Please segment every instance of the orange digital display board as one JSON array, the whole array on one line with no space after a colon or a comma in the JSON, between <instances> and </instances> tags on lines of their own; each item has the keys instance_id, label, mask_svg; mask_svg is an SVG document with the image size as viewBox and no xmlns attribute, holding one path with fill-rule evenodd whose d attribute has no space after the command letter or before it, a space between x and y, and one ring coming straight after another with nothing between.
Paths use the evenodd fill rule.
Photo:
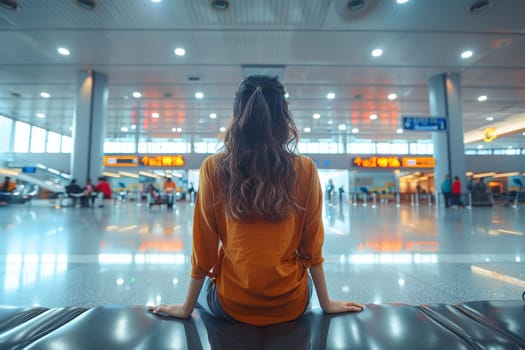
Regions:
<instances>
[{"instance_id":1,"label":"orange digital display board","mask_svg":"<svg viewBox=\"0 0 525 350\"><path fill-rule=\"evenodd\" d=\"M403 164L402 162L403 167L410 168L434 168L435 164L435 161L433 157L403 157Z\"/></svg>"},{"instance_id":2,"label":"orange digital display board","mask_svg":"<svg viewBox=\"0 0 525 350\"><path fill-rule=\"evenodd\" d=\"M104 166L111 167L134 167L138 166L138 156L104 156L103 159Z\"/></svg>"},{"instance_id":3,"label":"orange digital display board","mask_svg":"<svg viewBox=\"0 0 525 350\"><path fill-rule=\"evenodd\" d=\"M400 168L400 162L399 157L395 156L391 157L372 157L366 158L358 157L354 158L353 164L359 167L368 168Z\"/></svg>"},{"instance_id":4,"label":"orange digital display board","mask_svg":"<svg viewBox=\"0 0 525 350\"><path fill-rule=\"evenodd\" d=\"M146 166L159 167L164 167L169 166L180 167L185 165L185 158L181 155L159 155L155 156L141 156L141 164Z\"/></svg>"},{"instance_id":5,"label":"orange digital display board","mask_svg":"<svg viewBox=\"0 0 525 350\"><path fill-rule=\"evenodd\" d=\"M409 157L387 156L374 156L372 157L355 157L353 160L353 164L358 167L365 168L398 168L402 167L411 168L433 168L435 164L435 161L433 157Z\"/></svg>"}]
</instances>

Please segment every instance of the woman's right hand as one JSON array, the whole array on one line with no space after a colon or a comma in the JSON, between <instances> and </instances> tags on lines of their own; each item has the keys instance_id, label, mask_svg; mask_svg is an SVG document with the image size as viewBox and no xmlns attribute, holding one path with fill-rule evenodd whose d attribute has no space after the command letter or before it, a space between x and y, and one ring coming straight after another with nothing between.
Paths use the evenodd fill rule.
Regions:
<instances>
[{"instance_id":1,"label":"woman's right hand","mask_svg":"<svg viewBox=\"0 0 525 350\"><path fill-rule=\"evenodd\" d=\"M163 313L176 318L180 318L184 319L189 318L191 314L191 310L187 311L183 304L161 304L157 306L151 306L147 309L154 314L158 314Z\"/></svg>"}]
</instances>

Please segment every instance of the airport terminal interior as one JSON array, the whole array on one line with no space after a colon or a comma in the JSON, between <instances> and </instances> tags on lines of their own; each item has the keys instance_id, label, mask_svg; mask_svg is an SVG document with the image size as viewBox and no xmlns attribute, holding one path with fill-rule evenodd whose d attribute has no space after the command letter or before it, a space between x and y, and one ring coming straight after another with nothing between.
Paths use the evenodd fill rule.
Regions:
<instances>
[{"instance_id":1,"label":"airport terminal interior","mask_svg":"<svg viewBox=\"0 0 525 350\"><path fill-rule=\"evenodd\" d=\"M469 0L314 0L310 1L202 0L0 0L0 247L0 345L17 337L3 332L1 307L38 308L128 306L183 302L190 279L193 215L199 184L199 168L205 158L220 151L232 114L232 102L240 80L252 74L277 75L285 86L290 110L300 132L297 153L312 158L317 166L323 192L324 264L328 289L332 298L359 302L372 309L376 305L456 304L472 301L521 302L525 287L525 140L525 0ZM441 191L445 175L461 180L459 199L449 203ZM350 342L344 327L331 332L326 348L346 349ZM111 187L111 199L85 191L88 178L95 186L103 177ZM517 321L511 340L525 347L525 333ZM76 195L68 187L74 178L82 190ZM313 309L321 310L314 292Z\"/></svg>"}]
</instances>

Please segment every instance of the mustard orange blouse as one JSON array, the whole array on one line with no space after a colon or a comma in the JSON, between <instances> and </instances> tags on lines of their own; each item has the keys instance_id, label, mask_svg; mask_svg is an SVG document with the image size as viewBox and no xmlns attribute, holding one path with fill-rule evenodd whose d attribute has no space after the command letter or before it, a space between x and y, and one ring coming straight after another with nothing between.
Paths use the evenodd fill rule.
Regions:
<instances>
[{"instance_id":1,"label":"mustard orange blouse","mask_svg":"<svg viewBox=\"0 0 525 350\"><path fill-rule=\"evenodd\" d=\"M269 222L258 220L251 222L236 221L228 218L224 206L217 197L220 192L220 186L215 173L216 162L219 155L214 155L204 161L201 168L198 192L195 208L193 227L192 278L203 278L207 275L213 278L216 284L218 296L223 308L230 316L239 321L255 325L267 325L291 320L301 316L308 302L307 279L307 268L323 263L322 248L324 233L322 222L322 193L317 170L311 159L297 155L294 165L297 175L297 183L292 190L300 205L304 210L293 212L288 219L277 222Z\"/></svg>"}]
</instances>

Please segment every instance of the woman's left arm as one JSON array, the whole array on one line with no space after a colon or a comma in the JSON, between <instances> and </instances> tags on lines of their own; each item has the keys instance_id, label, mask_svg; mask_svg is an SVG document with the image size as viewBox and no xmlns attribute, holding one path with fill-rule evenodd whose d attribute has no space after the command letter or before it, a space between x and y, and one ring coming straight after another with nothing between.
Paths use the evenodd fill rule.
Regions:
<instances>
[{"instance_id":1,"label":"woman's left arm","mask_svg":"<svg viewBox=\"0 0 525 350\"><path fill-rule=\"evenodd\" d=\"M193 310L195 306L201 289L205 278L199 279L195 278L191 278L187 293L186 298L183 304L161 304L155 307L149 307L149 311L153 312L155 314L164 313L171 316L178 318L188 318Z\"/></svg>"}]
</instances>

